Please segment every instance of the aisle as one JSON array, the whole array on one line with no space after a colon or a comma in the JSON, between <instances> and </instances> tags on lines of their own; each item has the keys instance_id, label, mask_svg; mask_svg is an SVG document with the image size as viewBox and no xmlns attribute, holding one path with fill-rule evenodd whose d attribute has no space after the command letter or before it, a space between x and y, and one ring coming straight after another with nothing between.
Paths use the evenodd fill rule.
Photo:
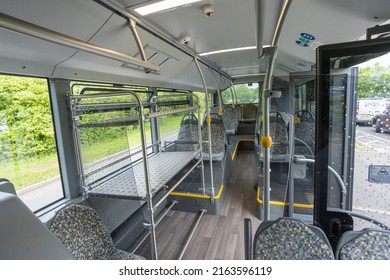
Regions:
<instances>
[{"instance_id":1,"label":"aisle","mask_svg":"<svg viewBox=\"0 0 390 280\"><path fill-rule=\"evenodd\" d=\"M252 221L253 232L261 222L256 217L257 206L256 199L256 192L254 186L256 185L257 167L253 151L245 150L240 150L237 155L236 163L227 192L226 202L223 208L221 215L204 215L188 247L183 259L215 259L219 260L244 259L244 219L249 217ZM193 224L197 218L197 214L179 211L171 211L161 222L156 228L157 244L159 259L177 259ZM135 253L145 256L150 259L149 239L147 239Z\"/></svg>"}]
</instances>

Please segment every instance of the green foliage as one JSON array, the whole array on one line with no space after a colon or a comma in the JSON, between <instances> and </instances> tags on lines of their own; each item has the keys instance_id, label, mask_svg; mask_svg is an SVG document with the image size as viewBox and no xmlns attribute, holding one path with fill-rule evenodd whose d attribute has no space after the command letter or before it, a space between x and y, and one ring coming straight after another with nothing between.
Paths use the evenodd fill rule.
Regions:
<instances>
[{"instance_id":1,"label":"green foliage","mask_svg":"<svg viewBox=\"0 0 390 280\"><path fill-rule=\"evenodd\" d=\"M0 113L3 117L7 129L0 133L1 148L0 155L0 160L14 159L19 158L31 158L39 156L51 154L55 152L55 140L52 122L51 111L48 90L47 80L43 79L21 77L5 76L0 76Z\"/></svg>"},{"instance_id":2,"label":"green foliage","mask_svg":"<svg viewBox=\"0 0 390 280\"><path fill-rule=\"evenodd\" d=\"M390 65L386 67L381 65L378 62L371 67L367 67L359 69L358 98L390 98Z\"/></svg>"},{"instance_id":3,"label":"green foliage","mask_svg":"<svg viewBox=\"0 0 390 280\"><path fill-rule=\"evenodd\" d=\"M237 95L238 103L257 103L259 98L259 89L257 85L258 84L253 84L253 86L249 86L246 84L242 84L238 85L234 85L235 89ZM222 99L224 104L231 104L232 102L232 95L230 87L221 93Z\"/></svg>"}]
</instances>

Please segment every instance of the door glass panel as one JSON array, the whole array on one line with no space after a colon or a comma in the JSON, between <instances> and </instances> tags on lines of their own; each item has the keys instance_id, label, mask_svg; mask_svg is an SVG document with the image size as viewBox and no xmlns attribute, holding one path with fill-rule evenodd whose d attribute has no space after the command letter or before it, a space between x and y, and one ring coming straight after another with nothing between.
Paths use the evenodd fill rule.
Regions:
<instances>
[{"instance_id":1,"label":"door glass panel","mask_svg":"<svg viewBox=\"0 0 390 280\"><path fill-rule=\"evenodd\" d=\"M330 74L322 78L328 86L322 94L328 95L328 105L318 109L324 111L328 110L329 128L323 127L322 137L328 138L327 147L327 167L327 200L326 205L329 212L339 209L352 212L354 230L375 226L373 221L378 221L386 225L390 225L390 112L390 60L390 56L382 52L377 54L361 54L349 56L330 57ZM325 167L320 170L324 171Z\"/></svg>"},{"instance_id":2,"label":"door glass panel","mask_svg":"<svg viewBox=\"0 0 390 280\"><path fill-rule=\"evenodd\" d=\"M366 215L389 226L390 224L390 109L390 53L359 65L359 73L356 114L357 124L356 128L355 151L355 159L354 186L352 196L352 210L359 213ZM372 227L372 224L364 220L354 218L355 229L361 229L367 227Z\"/></svg>"}]
</instances>

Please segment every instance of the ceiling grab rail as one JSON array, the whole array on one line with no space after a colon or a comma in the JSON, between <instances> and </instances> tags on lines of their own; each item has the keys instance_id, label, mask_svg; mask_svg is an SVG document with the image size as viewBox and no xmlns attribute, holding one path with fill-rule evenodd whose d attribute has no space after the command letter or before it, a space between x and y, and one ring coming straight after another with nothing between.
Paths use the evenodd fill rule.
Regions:
<instances>
[{"instance_id":1,"label":"ceiling grab rail","mask_svg":"<svg viewBox=\"0 0 390 280\"><path fill-rule=\"evenodd\" d=\"M141 58L143 61L148 62L148 60L145 53L144 48L142 44L138 33L136 29L136 22L130 19L128 22L129 22L129 27L136 42Z\"/></svg>"},{"instance_id":2,"label":"ceiling grab rail","mask_svg":"<svg viewBox=\"0 0 390 280\"><path fill-rule=\"evenodd\" d=\"M263 36L264 32L265 12L265 1L261 0L257 0L256 2L255 0L256 21L256 31L257 29L256 35L256 39L257 51L258 59L260 59L264 56L263 49Z\"/></svg>"},{"instance_id":3,"label":"ceiling grab rail","mask_svg":"<svg viewBox=\"0 0 390 280\"><path fill-rule=\"evenodd\" d=\"M206 115L207 115L206 119L208 134L208 139L207 139L209 147L209 155L210 171L211 183L210 192L211 190L210 196L210 200L213 205L214 203L214 192L213 171L212 151L211 134L211 124L210 126L211 121L210 112L210 108L208 98L208 91L205 79L201 68L197 59L198 58L194 58L194 61L199 73L204 89L205 93L205 97Z\"/></svg>"},{"instance_id":4,"label":"ceiling grab rail","mask_svg":"<svg viewBox=\"0 0 390 280\"><path fill-rule=\"evenodd\" d=\"M289 8L291 4L292 0L285 0L284 4L281 11L278 22L276 26L272 42L271 47L267 48L267 52L266 56L268 60L266 72L263 85L262 106L262 114L264 118L264 122L262 134L263 134L261 142L262 147L264 156L263 173L263 177L264 205L264 220L270 220L270 148L272 143L272 139L270 137L270 125L269 121L270 105L270 96L264 93L271 91L272 87L272 80L273 72L275 64L275 60L277 52L277 47L280 37L281 30L287 14ZM268 55L268 48L271 51Z\"/></svg>"},{"instance_id":5,"label":"ceiling grab rail","mask_svg":"<svg viewBox=\"0 0 390 280\"><path fill-rule=\"evenodd\" d=\"M159 71L160 67L156 65L146 62L125 54L109 49L98 46L64 34L39 26L7 15L0 12L0 27L14 32L23 34L32 37L44 40L49 42L83 51L104 57L122 62L127 63L152 71Z\"/></svg>"},{"instance_id":6,"label":"ceiling grab rail","mask_svg":"<svg viewBox=\"0 0 390 280\"><path fill-rule=\"evenodd\" d=\"M184 45L180 44L177 39L172 37L171 35L140 19L133 14L126 10L124 6L116 0L92 0L95 2L108 9L118 15L128 20L133 20L141 28L152 35L184 53L194 59L196 59L208 67L219 73L225 77L229 80L232 80L231 76L224 71L219 68L216 64L204 57L199 58L195 52Z\"/></svg>"}]
</instances>

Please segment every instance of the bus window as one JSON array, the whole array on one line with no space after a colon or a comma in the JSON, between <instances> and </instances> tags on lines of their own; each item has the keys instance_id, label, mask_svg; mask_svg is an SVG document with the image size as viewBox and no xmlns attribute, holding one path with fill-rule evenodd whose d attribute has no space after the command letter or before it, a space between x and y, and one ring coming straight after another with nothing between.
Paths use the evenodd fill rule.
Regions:
<instances>
[{"instance_id":1,"label":"bus window","mask_svg":"<svg viewBox=\"0 0 390 280\"><path fill-rule=\"evenodd\" d=\"M233 93L231 88L230 87L221 92L222 103L226 105L227 104L232 104L234 101Z\"/></svg>"},{"instance_id":2,"label":"bus window","mask_svg":"<svg viewBox=\"0 0 390 280\"><path fill-rule=\"evenodd\" d=\"M53 126L50 100L49 98L48 83L46 79L0 75L0 177L9 179L14 185L18 195L32 211L36 211L64 197L58 161L56 144Z\"/></svg>"},{"instance_id":3,"label":"bus window","mask_svg":"<svg viewBox=\"0 0 390 280\"><path fill-rule=\"evenodd\" d=\"M178 134L182 119L183 120L187 116L188 112L184 113L177 113L161 117L157 119L160 130L160 136L163 141L168 144L177 139ZM167 111L172 110L178 108L187 107L190 103L190 99L186 96L182 96L187 92L173 92L165 90L159 90L158 93L159 99L157 100L163 104L156 109L159 111ZM174 96L176 95L178 96L173 98L170 96ZM171 97L164 98L164 96L169 96ZM194 115L195 118L199 117Z\"/></svg>"},{"instance_id":4,"label":"bus window","mask_svg":"<svg viewBox=\"0 0 390 280\"><path fill-rule=\"evenodd\" d=\"M244 84L234 85L234 87L237 97L237 102L240 104L255 103L257 104L259 100L259 84L257 83L252 83L248 84ZM233 100L232 89L228 88L223 91L222 91L221 95L223 104L232 104Z\"/></svg>"}]
</instances>

